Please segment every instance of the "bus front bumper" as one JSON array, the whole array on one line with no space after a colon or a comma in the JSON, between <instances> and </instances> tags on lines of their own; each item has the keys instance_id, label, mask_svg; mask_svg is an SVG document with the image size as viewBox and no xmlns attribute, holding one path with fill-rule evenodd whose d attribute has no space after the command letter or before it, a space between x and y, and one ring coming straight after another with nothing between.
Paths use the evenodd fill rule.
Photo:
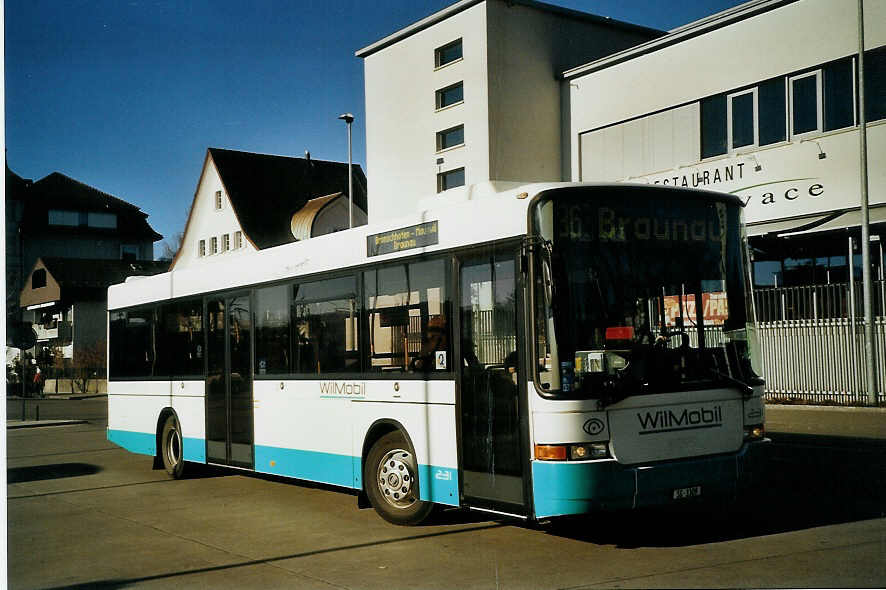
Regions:
<instances>
[{"instance_id":1,"label":"bus front bumper","mask_svg":"<svg viewBox=\"0 0 886 590\"><path fill-rule=\"evenodd\" d=\"M579 462L532 461L532 469L535 518L582 514L600 511L671 505L686 502L685 495L692 500L737 499L751 493L764 478L770 441L766 439L745 444L735 453L641 465L624 466L614 460Z\"/></svg>"}]
</instances>

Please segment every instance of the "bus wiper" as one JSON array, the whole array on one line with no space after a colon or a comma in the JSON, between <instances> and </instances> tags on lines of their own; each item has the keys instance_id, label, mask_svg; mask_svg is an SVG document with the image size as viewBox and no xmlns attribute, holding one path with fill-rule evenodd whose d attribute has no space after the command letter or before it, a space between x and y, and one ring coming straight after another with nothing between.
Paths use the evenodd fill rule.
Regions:
<instances>
[{"instance_id":1,"label":"bus wiper","mask_svg":"<svg viewBox=\"0 0 886 590\"><path fill-rule=\"evenodd\" d=\"M744 382L729 375L721 372L715 368L709 368L708 369L709 373L723 380L732 385L736 386L741 392L744 399L749 399L753 394L753 388Z\"/></svg>"}]
</instances>

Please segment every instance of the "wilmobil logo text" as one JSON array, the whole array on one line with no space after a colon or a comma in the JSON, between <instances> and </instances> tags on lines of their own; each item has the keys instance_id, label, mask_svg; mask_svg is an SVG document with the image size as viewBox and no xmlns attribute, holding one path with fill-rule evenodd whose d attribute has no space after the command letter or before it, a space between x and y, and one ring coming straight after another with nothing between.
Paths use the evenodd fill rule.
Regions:
<instances>
[{"instance_id":1,"label":"wilmobil logo text","mask_svg":"<svg viewBox=\"0 0 886 590\"><path fill-rule=\"evenodd\" d=\"M723 426L722 409L720 405L702 406L695 408L685 408L681 410L672 410L668 409L636 413L640 427L639 435L709 428L717 428Z\"/></svg>"},{"instance_id":2,"label":"wilmobil logo text","mask_svg":"<svg viewBox=\"0 0 886 590\"><path fill-rule=\"evenodd\" d=\"M320 398L344 398L353 399L357 398L361 399L366 397L366 382L341 382L329 381L327 382L320 382Z\"/></svg>"}]
</instances>

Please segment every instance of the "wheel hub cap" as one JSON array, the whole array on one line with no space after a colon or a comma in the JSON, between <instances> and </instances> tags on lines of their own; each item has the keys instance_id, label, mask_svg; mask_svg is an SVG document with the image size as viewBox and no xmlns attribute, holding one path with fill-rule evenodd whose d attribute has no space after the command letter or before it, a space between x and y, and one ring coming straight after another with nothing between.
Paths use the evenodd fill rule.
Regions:
<instances>
[{"instance_id":1,"label":"wheel hub cap","mask_svg":"<svg viewBox=\"0 0 886 590\"><path fill-rule=\"evenodd\" d=\"M387 453L379 464L377 478L379 488L385 501L396 508L407 508L416 502L414 494L414 472L412 455L407 451L400 449L395 449Z\"/></svg>"}]
</instances>

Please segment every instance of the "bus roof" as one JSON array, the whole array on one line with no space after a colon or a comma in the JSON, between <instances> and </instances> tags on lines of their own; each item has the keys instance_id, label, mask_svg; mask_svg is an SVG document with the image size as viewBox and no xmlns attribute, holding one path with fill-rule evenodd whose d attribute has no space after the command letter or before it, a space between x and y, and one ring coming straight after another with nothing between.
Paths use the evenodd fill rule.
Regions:
<instances>
[{"instance_id":1,"label":"bus roof","mask_svg":"<svg viewBox=\"0 0 886 590\"><path fill-rule=\"evenodd\" d=\"M485 243L524 235L527 231L527 210L535 196L562 189L617 187L623 189L633 186L640 190L664 190L674 195L697 196L704 194L709 198L743 205L737 197L713 192L645 184L611 183L575 183L567 182L526 184L492 182L462 187L422 200L416 213L376 224L367 225L257 251L230 252L203 257L197 264L149 277L132 278L108 288L108 310L119 309L168 299L228 290L300 276L306 276L414 255L448 250L467 245Z\"/></svg>"}]
</instances>

